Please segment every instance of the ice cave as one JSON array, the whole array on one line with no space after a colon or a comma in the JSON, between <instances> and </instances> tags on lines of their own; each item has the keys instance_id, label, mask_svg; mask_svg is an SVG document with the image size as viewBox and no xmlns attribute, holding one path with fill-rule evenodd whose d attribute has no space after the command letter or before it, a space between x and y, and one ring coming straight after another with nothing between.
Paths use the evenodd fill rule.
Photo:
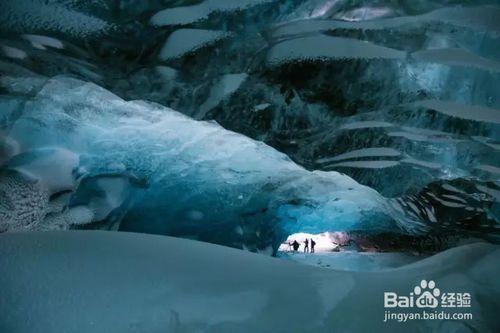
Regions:
<instances>
[{"instance_id":1,"label":"ice cave","mask_svg":"<svg viewBox=\"0 0 500 333\"><path fill-rule=\"evenodd\" d=\"M0 0L0 332L368 332L500 332L500 281L500 1L494 0Z\"/></svg>"}]
</instances>

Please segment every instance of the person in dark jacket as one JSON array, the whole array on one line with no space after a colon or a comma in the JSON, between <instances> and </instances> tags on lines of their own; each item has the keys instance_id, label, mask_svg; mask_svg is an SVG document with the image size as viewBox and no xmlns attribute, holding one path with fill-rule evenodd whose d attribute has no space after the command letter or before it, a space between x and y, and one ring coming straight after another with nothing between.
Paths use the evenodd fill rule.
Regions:
<instances>
[{"instance_id":1,"label":"person in dark jacket","mask_svg":"<svg viewBox=\"0 0 500 333\"><path fill-rule=\"evenodd\" d=\"M309 252L309 241L306 237L306 239L304 243L305 244L304 249L304 253Z\"/></svg>"},{"instance_id":2,"label":"person in dark jacket","mask_svg":"<svg viewBox=\"0 0 500 333\"><path fill-rule=\"evenodd\" d=\"M300 244L295 240L294 240L292 244L293 250L296 251L299 249Z\"/></svg>"},{"instance_id":3,"label":"person in dark jacket","mask_svg":"<svg viewBox=\"0 0 500 333\"><path fill-rule=\"evenodd\" d=\"M314 253L315 252L315 248L316 242L311 238L310 242L311 246L311 253Z\"/></svg>"}]
</instances>

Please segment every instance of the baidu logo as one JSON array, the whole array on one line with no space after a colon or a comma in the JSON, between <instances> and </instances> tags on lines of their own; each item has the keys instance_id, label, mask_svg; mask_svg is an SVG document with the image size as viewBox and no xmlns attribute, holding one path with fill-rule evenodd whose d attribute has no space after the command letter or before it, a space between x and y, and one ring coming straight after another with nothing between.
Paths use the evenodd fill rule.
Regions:
<instances>
[{"instance_id":1,"label":"baidu logo","mask_svg":"<svg viewBox=\"0 0 500 333\"><path fill-rule=\"evenodd\" d=\"M435 282L431 280L431 281L427 282L426 280L422 280L419 286L415 286L414 291L414 295L417 297L415 302L417 307L422 308L436 308L439 303L440 289L436 288Z\"/></svg>"},{"instance_id":2,"label":"baidu logo","mask_svg":"<svg viewBox=\"0 0 500 333\"><path fill-rule=\"evenodd\" d=\"M384 292L384 306L386 310L384 314L384 322L392 320L400 322L405 322L409 320L457 320L472 319L472 312L462 311L471 307L471 294L467 292L445 292L438 288L434 280L427 280L423 279L406 295L401 295L394 292Z\"/></svg>"},{"instance_id":3,"label":"baidu logo","mask_svg":"<svg viewBox=\"0 0 500 333\"><path fill-rule=\"evenodd\" d=\"M468 293L443 293L436 285L435 281L421 280L419 284L413 288L413 292L410 292L409 295L399 295L394 292L384 292L384 308L411 308L415 307L420 308L429 308L434 309L439 306L444 307L470 307L471 301L471 295Z\"/></svg>"},{"instance_id":4,"label":"baidu logo","mask_svg":"<svg viewBox=\"0 0 500 333\"><path fill-rule=\"evenodd\" d=\"M392 308L396 307L405 308L415 307L422 308L436 308L439 304L439 297L441 293L440 289L436 287L436 283L432 280L428 281L426 280L422 280L419 285L415 286L412 292L407 296L398 295L397 293L393 292L384 292L384 307L388 308Z\"/></svg>"}]
</instances>

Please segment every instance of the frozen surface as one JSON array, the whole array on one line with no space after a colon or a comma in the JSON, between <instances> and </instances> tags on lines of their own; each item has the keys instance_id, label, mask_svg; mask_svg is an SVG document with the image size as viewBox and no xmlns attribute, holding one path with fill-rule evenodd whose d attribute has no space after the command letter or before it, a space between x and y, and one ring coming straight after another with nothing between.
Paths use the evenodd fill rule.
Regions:
<instances>
[{"instance_id":1,"label":"frozen surface","mask_svg":"<svg viewBox=\"0 0 500 333\"><path fill-rule=\"evenodd\" d=\"M369 148L357 150L346 153L330 158L320 159L316 161L320 163L325 163L335 161L345 160L354 158L369 157L396 157L401 156L399 152L391 148L378 147L376 148Z\"/></svg>"},{"instance_id":2,"label":"frozen surface","mask_svg":"<svg viewBox=\"0 0 500 333\"><path fill-rule=\"evenodd\" d=\"M12 47L4 45L1 45L1 49L4 55L7 57L15 59L23 59L27 58L28 55L23 51L19 49Z\"/></svg>"},{"instance_id":3,"label":"frozen surface","mask_svg":"<svg viewBox=\"0 0 500 333\"><path fill-rule=\"evenodd\" d=\"M500 12L500 8L494 6L472 7L463 7L457 6L455 7L441 8L424 14L412 16L403 16L387 18L379 18L364 20L350 20L345 17L341 20L297 20L278 26L274 31L274 36L279 37L290 35L301 34L339 29L368 30L385 30L397 28L403 29L421 24L428 24L444 22L455 26L468 28L483 31L487 31L495 35L500 32L500 27L497 18Z\"/></svg>"},{"instance_id":4,"label":"frozen surface","mask_svg":"<svg viewBox=\"0 0 500 333\"><path fill-rule=\"evenodd\" d=\"M416 103L417 106L428 108L450 116L470 120L500 124L500 110L498 110L482 106L464 105L452 102L446 101L429 100L425 100Z\"/></svg>"},{"instance_id":5,"label":"frozen surface","mask_svg":"<svg viewBox=\"0 0 500 333\"><path fill-rule=\"evenodd\" d=\"M289 62L352 58L356 59L400 59L406 57L404 52L373 44L365 41L320 35L322 36L306 37L288 40L278 44L270 49L267 59L271 65L277 65Z\"/></svg>"},{"instance_id":6,"label":"frozen surface","mask_svg":"<svg viewBox=\"0 0 500 333\"><path fill-rule=\"evenodd\" d=\"M400 163L398 161L394 161L374 160L375 161L368 160L364 160L366 161L362 161L342 162L333 164L330 166L337 167L346 167L357 168L378 169L387 168L396 166Z\"/></svg>"},{"instance_id":7,"label":"frozen surface","mask_svg":"<svg viewBox=\"0 0 500 333\"><path fill-rule=\"evenodd\" d=\"M243 72L238 74L227 74L220 78L220 80L213 86L207 99L200 107L199 113L196 116L197 119L204 119L205 115L213 108L217 106L220 102L226 98L230 97L233 93L237 91L247 78L249 76Z\"/></svg>"},{"instance_id":8,"label":"frozen surface","mask_svg":"<svg viewBox=\"0 0 500 333\"><path fill-rule=\"evenodd\" d=\"M44 31L54 32L60 31L77 38L85 38L99 35L111 29L111 25L107 22L99 18L78 11L55 1L27 0L5 0L0 5L0 21L4 26L11 30L22 33Z\"/></svg>"},{"instance_id":9,"label":"frozen surface","mask_svg":"<svg viewBox=\"0 0 500 333\"><path fill-rule=\"evenodd\" d=\"M415 320L404 323L406 331L471 331L494 332L500 329L496 311L500 305L500 289L497 277L500 252L495 245L475 244L452 249L408 266L376 272L346 272L303 265L208 244L166 237L123 233L83 232L28 233L0 234L0 282L2 286L0 330L7 332L103 332L107 331L132 332L288 332L292 327L299 332L369 331L400 332L402 323L393 322L384 323L383 292L388 291L408 294L421 279L433 279L443 290L471 292L473 320L466 321Z\"/></svg>"},{"instance_id":10,"label":"frozen surface","mask_svg":"<svg viewBox=\"0 0 500 333\"><path fill-rule=\"evenodd\" d=\"M215 123L195 121L168 108L140 101L127 102L96 85L69 78L57 77L47 81L33 98L28 99L14 122L10 124L10 138L20 144L25 151L12 157L5 167L7 171L29 176L38 187L54 196L71 192L67 207L87 207L93 214L81 210L59 219L48 213L48 200L36 197L43 205L31 224L36 229L50 229L53 222L55 229L76 226L93 221L113 225L122 221L120 229L182 236L272 253L286 235L297 230L321 231L327 229L341 230L390 231L416 233L424 228L424 222L408 216L375 191L337 172L312 172L300 167L283 154L262 143L224 129ZM234 90L245 75L225 76L221 90L212 95L218 99ZM21 184L11 189L3 201L14 202L16 196L30 195ZM17 230L17 219L10 215L4 222L9 230ZM10 211L15 214L29 208L23 206ZM2 182L12 184L8 174ZM28 199L23 205L32 205Z\"/></svg>"},{"instance_id":11,"label":"frozen surface","mask_svg":"<svg viewBox=\"0 0 500 333\"><path fill-rule=\"evenodd\" d=\"M395 252L384 252L380 253L372 252L359 252L353 251L331 252L318 252L311 254L299 252L295 253L287 251L277 255L283 259L293 261L302 264L345 271L355 271L359 272L378 271L402 267L414 263L424 258L410 254Z\"/></svg>"},{"instance_id":12,"label":"frozen surface","mask_svg":"<svg viewBox=\"0 0 500 333\"><path fill-rule=\"evenodd\" d=\"M334 229L359 229L368 233L389 232L444 236L477 234L490 241L499 237L500 144L500 93L499 12L498 1L440 1L236 0L115 1L103 0L6 0L0 2L0 154L2 188L8 188L2 199L2 230L89 228L131 230L182 236L270 253L289 232L305 231L315 233ZM81 82L73 87L54 84L60 79L46 80L60 75L73 77ZM189 122L171 109L200 120L221 124Z\"/></svg>"},{"instance_id":13,"label":"frozen surface","mask_svg":"<svg viewBox=\"0 0 500 333\"><path fill-rule=\"evenodd\" d=\"M59 40L58 39L46 36L29 34L26 34L21 37L31 42L34 47L39 48L43 50L47 47L51 47L53 48L60 49L64 48L64 47L63 43Z\"/></svg>"},{"instance_id":14,"label":"frozen surface","mask_svg":"<svg viewBox=\"0 0 500 333\"><path fill-rule=\"evenodd\" d=\"M196 29L181 29L173 32L168 38L159 55L161 60L166 60L180 57L186 54L191 53L203 47L211 45L222 39L226 38L231 35L223 31L202 30Z\"/></svg>"},{"instance_id":15,"label":"frozen surface","mask_svg":"<svg viewBox=\"0 0 500 333\"><path fill-rule=\"evenodd\" d=\"M241 10L257 5L272 2L277 0L205 0L198 4L190 6L180 7L176 7L165 9L153 15L150 21L152 25L159 26L184 25L207 19L212 13L223 13Z\"/></svg>"},{"instance_id":16,"label":"frozen surface","mask_svg":"<svg viewBox=\"0 0 500 333\"><path fill-rule=\"evenodd\" d=\"M496 72L500 72L500 62L490 60L476 55L466 50L455 48L453 49L434 49L419 51L412 54L412 57L418 60L458 66L475 67L489 71Z\"/></svg>"}]
</instances>

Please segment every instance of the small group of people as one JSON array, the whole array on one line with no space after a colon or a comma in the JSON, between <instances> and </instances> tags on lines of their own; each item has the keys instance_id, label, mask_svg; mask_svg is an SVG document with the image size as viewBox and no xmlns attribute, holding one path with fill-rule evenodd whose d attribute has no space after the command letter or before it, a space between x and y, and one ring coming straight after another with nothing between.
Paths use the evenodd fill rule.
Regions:
<instances>
[{"instance_id":1,"label":"small group of people","mask_svg":"<svg viewBox=\"0 0 500 333\"><path fill-rule=\"evenodd\" d=\"M304 253L313 253L315 252L315 248L316 242L311 238L310 240L306 238L304 242ZM294 252L298 251L300 244L297 240L293 240L293 242L290 241L289 243L289 247L293 249Z\"/></svg>"}]
</instances>

